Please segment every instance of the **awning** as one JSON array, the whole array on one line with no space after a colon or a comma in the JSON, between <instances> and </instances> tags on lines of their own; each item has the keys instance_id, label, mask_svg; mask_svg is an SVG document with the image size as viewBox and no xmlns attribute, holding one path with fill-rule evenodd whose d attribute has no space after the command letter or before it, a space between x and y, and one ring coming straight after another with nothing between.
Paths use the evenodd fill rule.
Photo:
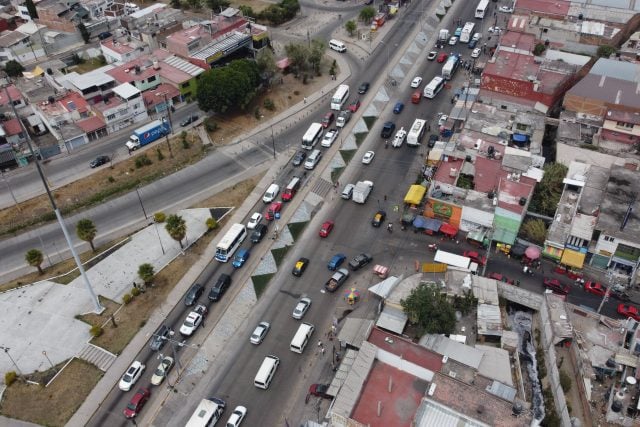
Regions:
<instances>
[{"instance_id":1,"label":"awning","mask_svg":"<svg viewBox=\"0 0 640 427\"><path fill-rule=\"evenodd\" d=\"M376 325L381 328L395 333L399 335L403 333L406 324L408 320L407 316L402 310L396 309L392 307L386 306L381 313L378 318Z\"/></svg>"},{"instance_id":2,"label":"awning","mask_svg":"<svg viewBox=\"0 0 640 427\"><path fill-rule=\"evenodd\" d=\"M560 263L568 266L578 268L582 268L583 266L586 254L575 251L569 249L565 249L561 258Z\"/></svg>"},{"instance_id":3,"label":"awning","mask_svg":"<svg viewBox=\"0 0 640 427\"><path fill-rule=\"evenodd\" d=\"M521 257L525 254L526 248L527 247L519 243L515 243L511 248L510 250L510 254L517 257Z\"/></svg>"},{"instance_id":4,"label":"awning","mask_svg":"<svg viewBox=\"0 0 640 427\"><path fill-rule=\"evenodd\" d=\"M529 246L525 251L525 256L531 260L535 260L539 258L541 253L540 249L534 246Z\"/></svg>"},{"instance_id":5,"label":"awning","mask_svg":"<svg viewBox=\"0 0 640 427\"><path fill-rule=\"evenodd\" d=\"M458 230L457 228L447 223L443 223L441 226L439 231L444 234L450 237L454 237L457 234Z\"/></svg>"},{"instance_id":6,"label":"awning","mask_svg":"<svg viewBox=\"0 0 640 427\"><path fill-rule=\"evenodd\" d=\"M543 253L543 255L554 259L559 260L562 256L563 253L563 249L561 249L551 246L545 246Z\"/></svg>"},{"instance_id":7,"label":"awning","mask_svg":"<svg viewBox=\"0 0 640 427\"><path fill-rule=\"evenodd\" d=\"M484 230L477 230L475 231L470 231L467 235L467 239L472 240L483 243L486 235L486 231Z\"/></svg>"},{"instance_id":8,"label":"awning","mask_svg":"<svg viewBox=\"0 0 640 427\"><path fill-rule=\"evenodd\" d=\"M276 65L278 69L283 70L290 66L290 61L288 57L286 57L276 62Z\"/></svg>"},{"instance_id":9,"label":"awning","mask_svg":"<svg viewBox=\"0 0 640 427\"><path fill-rule=\"evenodd\" d=\"M414 205L418 205L421 203L424 196L426 192L426 188L421 185L411 185L404 199L404 203Z\"/></svg>"}]
</instances>

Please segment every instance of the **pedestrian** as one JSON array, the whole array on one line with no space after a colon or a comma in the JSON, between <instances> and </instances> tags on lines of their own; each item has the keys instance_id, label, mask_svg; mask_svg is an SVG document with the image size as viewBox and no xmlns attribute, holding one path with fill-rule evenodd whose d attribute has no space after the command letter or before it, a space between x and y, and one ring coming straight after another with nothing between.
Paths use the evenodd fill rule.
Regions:
<instances>
[{"instance_id":1,"label":"pedestrian","mask_svg":"<svg viewBox=\"0 0 640 427\"><path fill-rule=\"evenodd\" d=\"M323 347L321 347L320 351L323 356L325 352L325 348Z\"/></svg>"},{"instance_id":2,"label":"pedestrian","mask_svg":"<svg viewBox=\"0 0 640 427\"><path fill-rule=\"evenodd\" d=\"M431 128L430 123L427 127L427 131L431 131Z\"/></svg>"},{"instance_id":3,"label":"pedestrian","mask_svg":"<svg viewBox=\"0 0 640 427\"><path fill-rule=\"evenodd\" d=\"M303 99L304 104L308 103L307 102L307 98L305 96Z\"/></svg>"},{"instance_id":4,"label":"pedestrian","mask_svg":"<svg viewBox=\"0 0 640 427\"><path fill-rule=\"evenodd\" d=\"M385 193L384 197L384 201L387 201L387 196Z\"/></svg>"},{"instance_id":5,"label":"pedestrian","mask_svg":"<svg viewBox=\"0 0 640 427\"><path fill-rule=\"evenodd\" d=\"M321 341L322 340L318 341L318 347L322 347L323 346L323 342Z\"/></svg>"}]
</instances>

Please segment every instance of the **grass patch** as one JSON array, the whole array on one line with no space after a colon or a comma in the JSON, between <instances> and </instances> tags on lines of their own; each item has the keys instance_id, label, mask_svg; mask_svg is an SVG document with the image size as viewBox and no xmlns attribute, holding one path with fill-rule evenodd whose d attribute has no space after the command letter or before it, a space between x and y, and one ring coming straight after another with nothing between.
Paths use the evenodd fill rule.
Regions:
<instances>
[{"instance_id":1,"label":"grass patch","mask_svg":"<svg viewBox=\"0 0 640 427\"><path fill-rule=\"evenodd\" d=\"M377 119L377 117L373 116L365 116L367 117L363 117L363 121L364 121L368 129L371 130Z\"/></svg>"},{"instance_id":2,"label":"grass patch","mask_svg":"<svg viewBox=\"0 0 640 427\"><path fill-rule=\"evenodd\" d=\"M357 146L359 147L368 135L368 132L363 132L355 134L355 141Z\"/></svg>"},{"instance_id":3,"label":"grass patch","mask_svg":"<svg viewBox=\"0 0 640 427\"><path fill-rule=\"evenodd\" d=\"M296 223L288 224L289 231L293 238L295 242L306 227L308 223L308 221L304 221L306 222L300 222Z\"/></svg>"},{"instance_id":4,"label":"grass patch","mask_svg":"<svg viewBox=\"0 0 640 427\"><path fill-rule=\"evenodd\" d=\"M331 171L331 178L332 182L336 183L343 172L345 168L346 167L338 167L340 168L336 168Z\"/></svg>"},{"instance_id":5,"label":"grass patch","mask_svg":"<svg viewBox=\"0 0 640 427\"><path fill-rule=\"evenodd\" d=\"M76 319L84 322L91 326L102 326L110 317L120 306L120 304L112 300L99 295L98 297L101 304L105 309L101 314L89 313L75 316Z\"/></svg>"},{"instance_id":6,"label":"grass patch","mask_svg":"<svg viewBox=\"0 0 640 427\"><path fill-rule=\"evenodd\" d=\"M75 279L80 276L80 270L76 268L68 273L55 279L54 282L57 283L61 284L66 285L73 281Z\"/></svg>"},{"instance_id":7,"label":"grass patch","mask_svg":"<svg viewBox=\"0 0 640 427\"><path fill-rule=\"evenodd\" d=\"M269 282L273 276L273 272L268 274L265 274L256 276L252 276L252 281L256 295L258 299L266 288Z\"/></svg>"},{"instance_id":8,"label":"grass patch","mask_svg":"<svg viewBox=\"0 0 640 427\"><path fill-rule=\"evenodd\" d=\"M351 161L355 154L357 150L342 150L340 152L345 163L347 164Z\"/></svg>"},{"instance_id":9,"label":"grass patch","mask_svg":"<svg viewBox=\"0 0 640 427\"><path fill-rule=\"evenodd\" d=\"M92 58L84 61L83 63L75 65L69 68L69 72L76 71L80 74L86 73L99 68L104 65L99 58Z\"/></svg>"},{"instance_id":10,"label":"grass patch","mask_svg":"<svg viewBox=\"0 0 640 427\"><path fill-rule=\"evenodd\" d=\"M35 385L30 385L22 381L17 381L5 390L0 411L5 416L43 425L52 426L64 426L68 421L103 375L101 371L93 365L75 358L47 388Z\"/></svg>"},{"instance_id":11,"label":"grass patch","mask_svg":"<svg viewBox=\"0 0 640 427\"><path fill-rule=\"evenodd\" d=\"M280 266L290 247L291 246L285 246L281 248L274 249L271 251L277 266L279 267Z\"/></svg>"}]
</instances>

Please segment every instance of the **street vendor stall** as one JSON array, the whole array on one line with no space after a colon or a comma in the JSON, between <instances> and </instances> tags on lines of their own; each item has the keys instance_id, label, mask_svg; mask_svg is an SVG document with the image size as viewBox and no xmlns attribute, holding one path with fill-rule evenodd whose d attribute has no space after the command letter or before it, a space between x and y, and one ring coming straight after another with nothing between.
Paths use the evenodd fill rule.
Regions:
<instances>
[{"instance_id":1,"label":"street vendor stall","mask_svg":"<svg viewBox=\"0 0 640 427\"><path fill-rule=\"evenodd\" d=\"M419 205L421 204L427 189L421 185L411 185L409 189L404 198L404 203L411 205Z\"/></svg>"},{"instance_id":2,"label":"street vendor stall","mask_svg":"<svg viewBox=\"0 0 640 427\"><path fill-rule=\"evenodd\" d=\"M439 231L446 237L447 237L451 239L455 239L458 232L458 228L447 223L443 223L440 228Z\"/></svg>"},{"instance_id":3,"label":"street vendor stall","mask_svg":"<svg viewBox=\"0 0 640 427\"><path fill-rule=\"evenodd\" d=\"M386 279L388 275L389 269L388 267L381 265L375 265L373 268L373 273L382 279Z\"/></svg>"}]
</instances>

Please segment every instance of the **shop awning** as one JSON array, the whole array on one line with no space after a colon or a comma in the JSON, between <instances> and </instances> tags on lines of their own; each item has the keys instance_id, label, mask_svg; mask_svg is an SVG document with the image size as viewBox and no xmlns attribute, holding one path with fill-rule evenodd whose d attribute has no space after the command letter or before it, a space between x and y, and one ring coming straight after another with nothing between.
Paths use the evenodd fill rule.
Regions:
<instances>
[{"instance_id":1,"label":"shop awning","mask_svg":"<svg viewBox=\"0 0 640 427\"><path fill-rule=\"evenodd\" d=\"M441 226L439 231L444 234L450 237L454 237L457 234L458 230L457 228L447 223L443 223Z\"/></svg>"},{"instance_id":2,"label":"shop awning","mask_svg":"<svg viewBox=\"0 0 640 427\"><path fill-rule=\"evenodd\" d=\"M575 251L569 249L565 249L561 258L560 263L568 266L578 268L582 268L583 266L586 254Z\"/></svg>"},{"instance_id":3,"label":"shop awning","mask_svg":"<svg viewBox=\"0 0 640 427\"><path fill-rule=\"evenodd\" d=\"M511 254L517 257L521 257L525 254L526 248L527 247L519 243L516 243L511 247L510 252Z\"/></svg>"},{"instance_id":4,"label":"shop awning","mask_svg":"<svg viewBox=\"0 0 640 427\"><path fill-rule=\"evenodd\" d=\"M414 205L418 205L421 203L424 196L426 192L426 188L421 185L411 185L404 199L404 203Z\"/></svg>"},{"instance_id":5,"label":"shop awning","mask_svg":"<svg viewBox=\"0 0 640 427\"><path fill-rule=\"evenodd\" d=\"M551 258L559 260L562 256L563 252L563 249L560 249L549 245L544 247L543 255Z\"/></svg>"},{"instance_id":6,"label":"shop awning","mask_svg":"<svg viewBox=\"0 0 640 427\"><path fill-rule=\"evenodd\" d=\"M470 231L467 235L467 239L472 240L483 243L486 235L486 231L484 230L477 230L475 231Z\"/></svg>"}]
</instances>

